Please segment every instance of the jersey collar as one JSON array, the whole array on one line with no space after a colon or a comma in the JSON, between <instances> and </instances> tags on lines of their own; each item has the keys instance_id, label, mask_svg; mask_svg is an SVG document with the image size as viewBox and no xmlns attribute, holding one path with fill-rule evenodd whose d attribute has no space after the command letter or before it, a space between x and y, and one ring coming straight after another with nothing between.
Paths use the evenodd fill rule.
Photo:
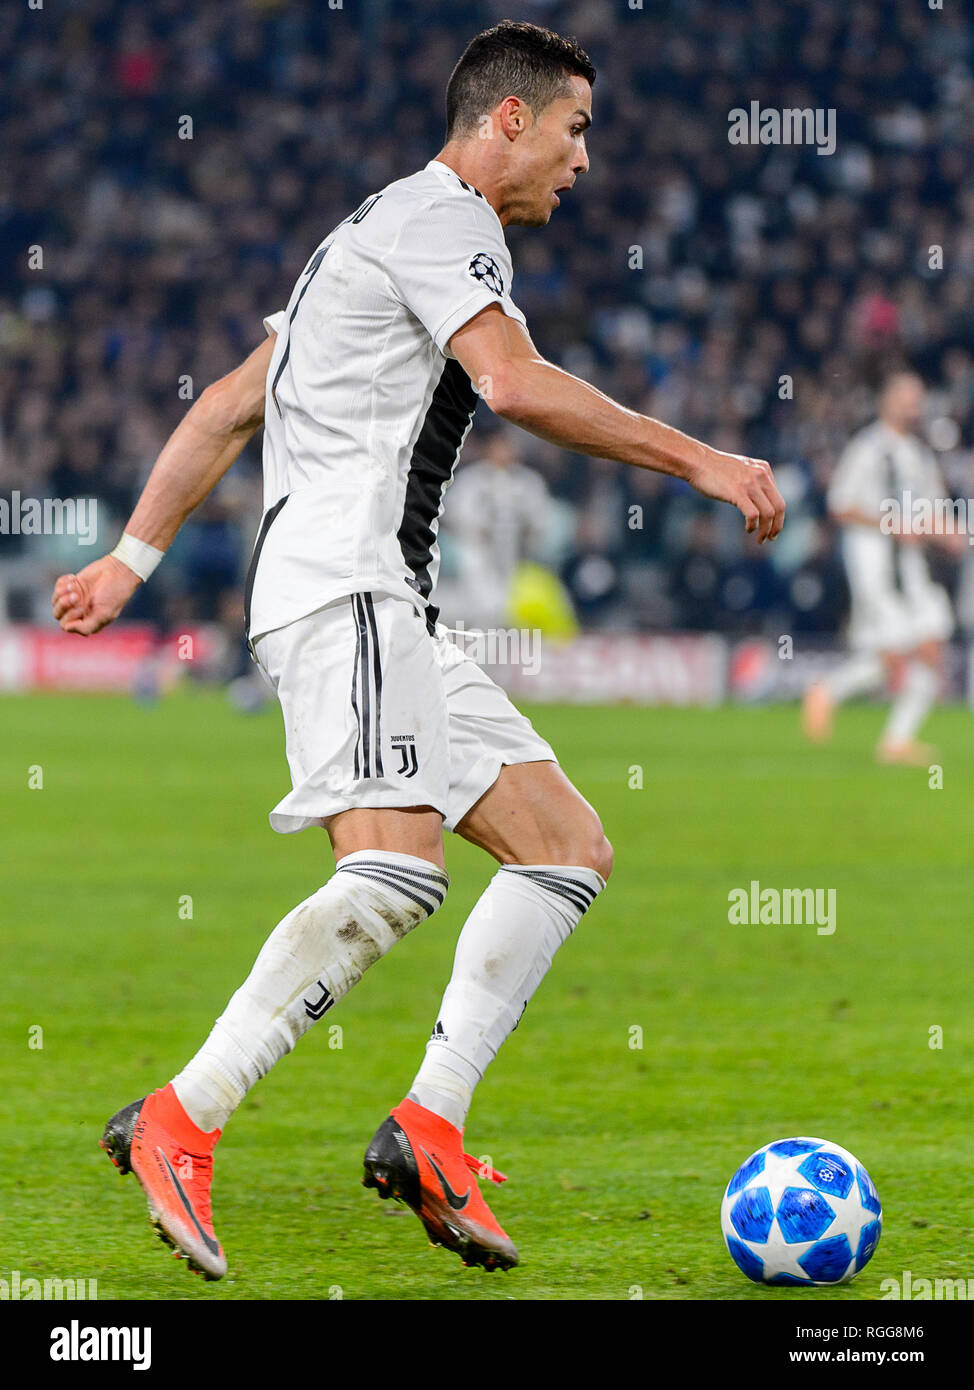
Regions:
<instances>
[{"instance_id":1,"label":"jersey collar","mask_svg":"<svg viewBox=\"0 0 974 1390\"><path fill-rule=\"evenodd\" d=\"M452 168L444 163L433 158L425 165L426 170L432 170L445 175L460 184L462 188L487 202L485 197L480 190L464 181Z\"/></svg>"},{"instance_id":2,"label":"jersey collar","mask_svg":"<svg viewBox=\"0 0 974 1390\"><path fill-rule=\"evenodd\" d=\"M895 430L880 419L877 419L876 423L878 427L878 431L881 437L891 445L896 445L912 441L915 437L912 431L905 434Z\"/></svg>"}]
</instances>

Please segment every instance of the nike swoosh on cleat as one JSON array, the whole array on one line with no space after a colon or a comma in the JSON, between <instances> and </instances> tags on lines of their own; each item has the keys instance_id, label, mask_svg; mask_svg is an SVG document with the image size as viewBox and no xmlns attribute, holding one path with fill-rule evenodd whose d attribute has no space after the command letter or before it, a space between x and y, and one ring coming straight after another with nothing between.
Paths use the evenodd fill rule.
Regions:
<instances>
[{"instance_id":1,"label":"nike swoosh on cleat","mask_svg":"<svg viewBox=\"0 0 974 1390\"><path fill-rule=\"evenodd\" d=\"M468 1204L470 1197L470 1189L461 1197L453 1190L442 1171L435 1161L425 1149L420 1149L434 1170L442 1186L448 1204L454 1211L462 1211Z\"/></svg>"},{"instance_id":2,"label":"nike swoosh on cleat","mask_svg":"<svg viewBox=\"0 0 974 1390\"><path fill-rule=\"evenodd\" d=\"M220 1252L219 1243L214 1239L208 1236L202 1227L193 1209L192 1205L167 1157L160 1147L155 1151L161 1156L173 1184L187 1213L205 1246L214 1256L218 1256Z\"/></svg>"}]
</instances>

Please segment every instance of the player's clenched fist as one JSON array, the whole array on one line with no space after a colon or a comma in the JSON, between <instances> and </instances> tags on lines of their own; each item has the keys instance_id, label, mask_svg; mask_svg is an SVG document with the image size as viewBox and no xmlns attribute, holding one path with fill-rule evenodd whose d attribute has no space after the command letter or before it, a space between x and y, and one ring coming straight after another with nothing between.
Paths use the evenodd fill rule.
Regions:
<instances>
[{"instance_id":1,"label":"player's clenched fist","mask_svg":"<svg viewBox=\"0 0 974 1390\"><path fill-rule=\"evenodd\" d=\"M745 518L747 532L757 532L758 543L775 538L782 529L785 513L785 503L775 484L771 467L766 461L726 453L706 448L704 453L694 464L687 478L697 491L705 496L728 502L737 507Z\"/></svg>"},{"instance_id":2,"label":"player's clenched fist","mask_svg":"<svg viewBox=\"0 0 974 1390\"><path fill-rule=\"evenodd\" d=\"M141 581L135 573L115 557L109 555L95 561L76 574L63 575L57 580L52 596L53 613L63 630L87 636L96 633L116 618Z\"/></svg>"}]
</instances>

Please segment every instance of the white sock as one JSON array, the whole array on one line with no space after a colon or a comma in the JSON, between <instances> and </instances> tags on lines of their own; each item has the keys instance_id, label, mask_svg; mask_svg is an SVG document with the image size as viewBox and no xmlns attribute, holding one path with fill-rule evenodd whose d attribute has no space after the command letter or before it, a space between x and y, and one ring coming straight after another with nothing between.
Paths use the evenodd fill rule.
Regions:
<instances>
[{"instance_id":1,"label":"white sock","mask_svg":"<svg viewBox=\"0 0 974 1390\"><path fill-rule=\"evenodd\" d=\"M427 861L407 855L362 850L341 859L330 881L281 920L265 943L245 983L236 991L199 1052L172 1081L178 1098L194 1123L206 1132L222 1127L251 1086L268 1072L277 1060L294 1047L299 1038L360 980L365 970L442 903L449 881L445 872Z\"/></svg>"},{"instance_id":2,"label":"white sock","mask_svg":"<svg viewBox=\"0 0 974 1390\"><path fill-rule=\"evenodd\" d=\"M939 685L939 672L925 662L913 661L908 665L900 692L894 703L880 741L885 744L911 741L929 712L936 698Z\"/></svg>"},{"instance_id":3,"label":"white sock","mask_svg":"<svg viewBox=\"0 0 974 1390\"><path fill-rule=\"evenodd\" d=\"M557 951L606 883L598 873L585 867L539 865L535 866L502 866L469 915L458 941L453 970L425 1056L408 1096L462 1130L475 1087L503 1042L514 1029Z\"/></svg>"},{"instance_id":4,"label":"white sock","mask_svg":"<svg viewBox=\"0 0 974 1390\"><path fill-rule=\"evenodd\" d=\"M881 658L877 653L863 652L854 654L825 676L823 683L836 704L840 704L851 697L880 688L885 678L885 671Z\"/></svg>"}]
</instances>

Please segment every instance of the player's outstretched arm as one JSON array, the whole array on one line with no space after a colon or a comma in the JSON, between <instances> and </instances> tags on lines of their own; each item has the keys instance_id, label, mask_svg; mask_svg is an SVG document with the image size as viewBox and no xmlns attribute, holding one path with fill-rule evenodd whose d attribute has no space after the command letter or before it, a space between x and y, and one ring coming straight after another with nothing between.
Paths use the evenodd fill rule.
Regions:
<instances>
[{"instance_id":1,"label":"player's outstretched arm","mask_svg":"<svg viewBox=\"0 0 974 1390\"><path fill-rule=\"evenodd\" d=\"M523 326L496 306L487 307L451 336L449 347L494 413L559 446L595 457L617 460L682 478L705 496L731 503L743 513L748 533L756 531L759 544L778 535L784 522L785 504L776 487L770 466L764 461L718 451L654 419L625 408L594 387L555 366L540 355Z\"/></svg>"},{"instance_id":2,"label":"player's outstretched arm","mask_svg":"<svg viewBox=\"0 0 974 1390\"><path fill-rule=\"evenodd\" d=\"M273 333L237 369L206 388L165 444L125 529L125 534L159 551L166 551L183 522L221 479L263 421L266 377L276 337ZM125 562L110 553L76 573L59 577L51 597L54 616L65 631L89 636L114 621L142 580Z\"/></svg>"}]
</instances>

